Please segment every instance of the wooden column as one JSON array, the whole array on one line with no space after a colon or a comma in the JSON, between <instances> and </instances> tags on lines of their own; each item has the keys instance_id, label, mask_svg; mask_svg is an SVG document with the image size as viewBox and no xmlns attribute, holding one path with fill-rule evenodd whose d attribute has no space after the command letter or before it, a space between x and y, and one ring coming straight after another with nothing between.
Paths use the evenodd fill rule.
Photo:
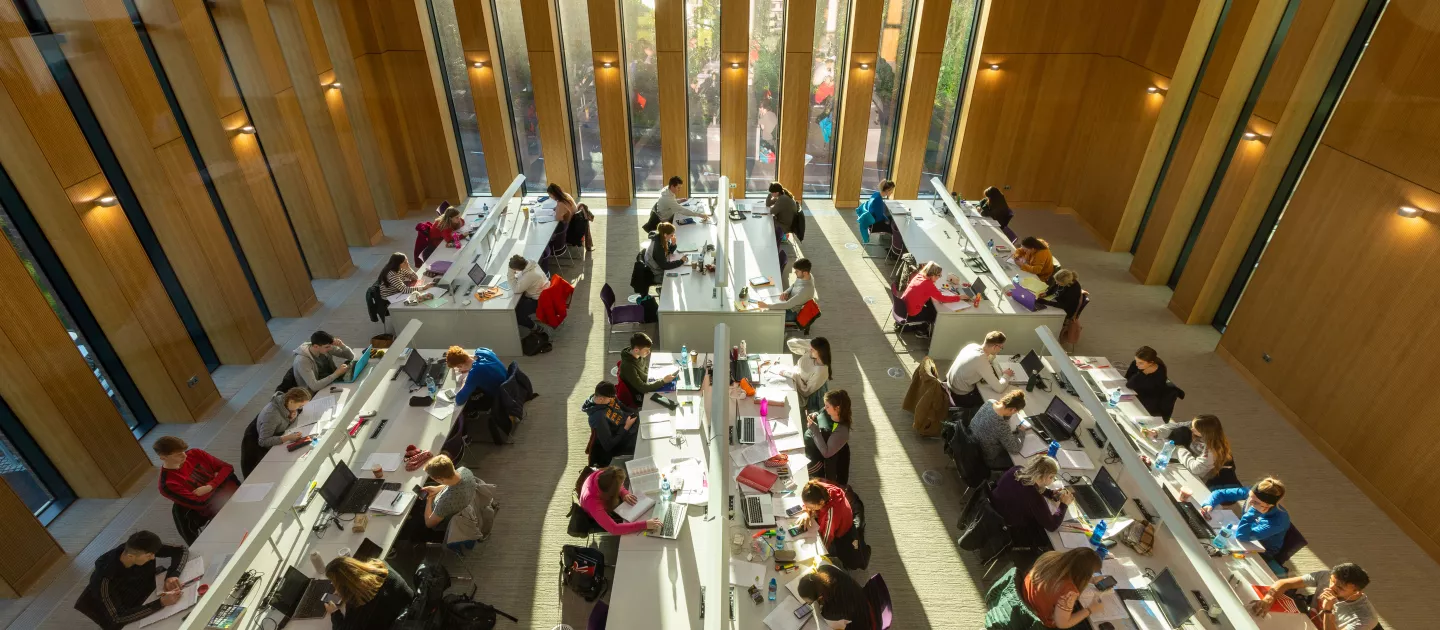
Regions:
<instances>
[{"instance_id":1,"label":"wooden column","mask_svg":"<svg viewBox=\"0 0 1440 630\"><path fill-rule=\"evenodd\" d=\"M815 0L793 0L787 4L785 16L785 57L782 69L781 94L788 96L780 101L780 132L777 173L778 179L797 199L803 196L804 175L806 147L810 121L812 70L814 64Z\"/></svg>"},{"instance_id":2,"label":"wooden column","mask_svg":"<svg viewBox=\"0 0 1440 630\"><path fill-rule=\"evenodd\" d=\"M269 17L261 0L175 0L178 8L183 1L195 11L204 11L208 7L250 114L260 143L264 145L264 156L253 143L237 144L251 182L255 181L267 159L270 171L279 190L312 275L318 278L340 278L354 271L338 215L289 79ZM204 13L191 13L185 20L206 19Z\"/></svg>"},{"instance_id":3,"label":"wooden column","mask_svg":"<svg viewBox=\"0 0 1440 630\"><path fill-rule=\"evenodd\" d=\"M137 0L136 4L198 148L206 164L209 177L221 199L234 232L272 316L279 317L299 317L313 310L318 304L295 239L290 229L267 168L263 170L252 187L242 171L240 158L232 143L255 143L254 137L240 133L239 128L249 124L213 31L206 16L202 25L193 19L183 23L172 0ZM237 112L240 124L227 128L222 119ZM186 6L191 10L204 10L197 4Z\"/></svg>"},{"instance_id":4,"label":"wooden column","mask_svg":"<svg viewBox=\"0 0 1440 630\"><path fill-rule=\"evenodd\" d=\"M1244 178L1243 197L1224 202L1217 196L1214 208L1234 208L1224 221L1213 211L1207 219L1171 300L1170 309L1189 324L1208 323L1212 320L1286 171L1366 4L1365 0L1334 0L1314 47L1308 50L1307 59L1278 123L1272 131L1264 120L1254 117L1253 131L1264 134L1263 143L1242 140L1235 161L1247 164L1253 160L1241 158L1258 152L1258 164L1250 167L1252 176ZM1228 171L1221 192L1233 185Z\"/></svg>"},{"instance_id":5,"label":"wooden column","mask_svg":"<svg viewBox=\"0 0 1440 630\"><path fill-rule=\"evenodd\" d=\"M589 0L588 6L601 146L604 157L605 188L608 206L629 206L633 200L633 179L630 118L624 74L626 66L623 54L619 0ZM610 68L603 67L606 62L613 64Z\"/></svg>"},{"instance_id":6,"label":"wooden column","mask_svg":"<svg viewBox=\"0 0 1440 630\"><path fill-rule=\"evenodd\" d=\"M429 90L425 92L438 115L432 119L441 134L435 141L444 147L445 164L449 165L449 180L458 204L462 200L468 187L464 179L464 169L461 163L460 150L453 117L448 114L451 108L451 96L445 88L445 81L441 76L443 66L441 44L436 40L434 30L429 27L431 6L440 6L448 3L437 0L433 3L429 0L414 0L412 5L415 15L426 65Z\"/></svg>"},{"instance_id":7,"label":"wooden column","mask_svg":"<svg viewBox=\"0 0 1440 630\"><path fill-rule=\"evenodd\" d=\"M1257 6L1208 126L1198 152L1185 181L1171 219L1161 234L1156 235L1158 242L1154 261L1141 279L1145 285L1165 284L1169 278L1208 189L1217 175L1216 171L1231 139L1231 133L1240 115L1289 2L1266 2Z\"/></svg>"},{"instance_id":8,"label":"wooden column","mask_svg":"<svg viewBox=\"0 0 1440 630\"><path fill-rule=\"evenodd\" d=\"M411 155L404 123L399 114L398 102L400 97L392 87L386 65L386 57L376 25L372 8L367 2L342 2L337 5L352 53L367 108L372 115L372 122L383 169L396 207L397 219L420 209L423 203L418 171Z\"/></svg>"},{"instance_id":9,"label":"wooden column","mask_svg":"<svg viewBox=\"0 0 1440 630\"><path fill-rule=\"evenodd\" d=\"M468 72L470 89L477 116L480 139L485 155L487 169L493 195L499 195L519 173L515 143L505 89L495 65L501 57L493 17L493 2L489 0L456 3L455 9L462 45L466 54L466 62L471 66ZM479 68L473 67L476 62L484 64Z\"/></svg>"},{"instance_id":10,"label":"wooden column","mask_svg":"<svg viewBox=\"0 0 1440 630\"><path fill-rule=\"evenodd\" d=\"M947 0L920 0L912 27L912 42L908 59L909 66L902 99L902 105L895 143L894 172L889 175L896 183L895 197L901 199L913 199L917 197L930 130L952 2Z\"/></svg>"},{"instance_id":11,"label":"wooden column","mask_svg":"<svg viewBox=\"0 0 1440 630\"><path fill-rule=\"evenodd\" d=\"M960 111L954 128L955 138L945 179L948 191L960 191L960 170L962 152L966 149L967 131L974 101L973 97L981 76L982 56L986 43L990 12L993 3L981 1L976 21L974 39L971 45L972 51L966 71L963 95L959 104Z\"/></svg>"},{"instance_id":12,"label":"wooden column","mask_svg":"<svg viewBox=\"0 0 1440 630\"><path fill-rule=\"evenodd\" d=\"M720 159L721 175L728 177L732 189L731 198L744 198L745 192L749 83L749 42L750 0L720 0L720 48L719 52L720 70Z\"/></svg>"},{"instance_id":13,"label":"wooden column","mask_svg":"<svg viewBox=\"0 0 1440 630\"><path fill-rule=\"evenodd\" d=\"M568 91L562 64L555 0L528 0L520 3L538 120L542 154L547 178L572 194L576 194L574 155L568 103ZM547 182L527 182L530 189L543 189Z\"/></svg>"},{"instance_id":14,"label":"wooden column","mask_svg":"<svg viewBox=\"0 0 1440 630\"><path fill-rule=\"evenodd\" d=\"M31 588L53 564L66 558L66 553L11 488L8 483L0 482L0 536L6 541L9 551L0 561L0 598L13 599L29 593Z\"/></svg>"},{"instance_id":15,"label":"wooden column","mask_svg":"<svg viewBox=\"0 0 1440 630\"><path fill-rule=\"evenodd\" d=\"M331 112L332 102L344 98L344 83L322 74L317 66L316 56L329 60L323 41L307 40L298 6L307 0L263 0L276 43L284 60L294 101L298 106L313 147L320 173L328 188L347 243L351 246L368 246L376 244L383 238L373 200L365 182L356 180L352 177ZM266 21L256 16L251 21L252 30L263 28ZM354 100L362 100L362 96L357 94Z\"/></svg>"},{"instance_id":16,"label":"wooden column","mask_svg":"<svg viewBox=\"0 0 1440 630\"><path fill-rule=\"evenodd\" d=\"M0 3L0 35L11 43L0 50L0 161L158 419L167 422L195 421L220 400L219 393L121 206L100 207L96 201L113 193L13 4Z\"/></svg>"},{"instance_id":17,"label":"wooden column","mask_svg":"<svg viewBox=\"0 0 1440 630\"><path fill-rule=\"evenodd\" d=\"M219 217L150 64L124 4L119 0L41 0L40 5L62 44L62 49L157 237L221 362L229 364L253 364L276 347Z\"/></svg>"},{"instance_id":18,"label":"wooden column","mask_svg":"<svg viewBox=\"0 0 1440 630\"><path fill-rule=\"evenodd\" d=\"M1160 172L1179 127L1181 117L1195 82L1199 80L1200 68L1216 29L1220 28L1220 23L1224 0L1200 0L1173 77L1165 88L1168 92L1149 95L1150 99L1163 101L1156 123L1124 209L1116 234L1109 247L1109 251L1127 251L1131 248L1143 216L1156 187L1160 185Z\"/></svg>"},{"instance_id":19,"label":"wooden column","mask_svg":"<svg viewBox=\"0 0 1440 630\"><path fill-rule=\"evenodd\" d=\"M853 208L859 205L873 88L884 5L884 0L852 0L850 16L850 30L844 66L836 72L846 72L837 133L833 197L836 208ZM861 64L868 66L862 70Z\"/></svg>"},{"instance_id":20,"label":"wooden column","mask_svg":"<svg viewBox=\"0 0 1440 630\"><path fill-rule=\"evenodd\" d=\"M671 176L680 176L685 182L679 194L683 196L688 195L690 175L689 166L688 72L686 65L686 29L684 0L655 0L654 18L656 23L657 75L659 97L663 181L667 182Z\"/></svg>"}]
</instances>

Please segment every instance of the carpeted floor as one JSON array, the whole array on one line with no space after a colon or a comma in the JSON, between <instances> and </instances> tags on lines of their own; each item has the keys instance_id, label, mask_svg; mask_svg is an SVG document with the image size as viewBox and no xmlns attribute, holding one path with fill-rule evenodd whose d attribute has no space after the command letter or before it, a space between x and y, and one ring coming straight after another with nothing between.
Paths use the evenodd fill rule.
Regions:
<instances>
[{"instance_id":1,"label":"carpeted floor","mask_svg":"<svg viewBox=\"0 0 1440 630\"><path fill-rule=\"evenodd\" d=\"M852 485L865 500L870 518L866 537L875 550L870 570L884 575L892 595L898 628L976 628L983 614L981 567L954 544L962 488L936 440L917 438L900 406L911 371L924 353L924 340L889 334L885 262L864 258L849 210L836 212L828 202L808 203L809 238L794 252L811 259L824 313L813 333L833 340L835 388L848 389L856 399L857 428L852 434ZM1311 543L1294 561L1303 571L1348 560L1361 563L1372 574L1371 594L1387 628L1424 628L1434 624L1429 585L1440 583L1440 566L1431 560L1212 352L1219 336L1210 326L1183 326L1166 309L1168 288L1140 286L1128 275L1129 255L1103 252L1073 216L1044 210L1022 210L1013 225L1022 233L1047 237L1064 265L1079 272L1082 285L1093 294L1078 352L1122 359L1141 344L1156 347L1187 394L1176 415L1212 412L1224 419L1243 479L1276 473L1289 483L1288 508ZM478 598L521 618L518 628L584 627L591 606L558 587L559 549L568 542L565 515L589 430L578 408L597 381L606 378L627 335L608 335L599 301L600 286L607 281L623 296L640 236L636 211L600 213L593 229L600 257L566 264L559 271L571 280L582 274L568 319L552 337L554 353L520 360L542 396L528 406L529 417L510 446L475 445L465 460L480 477L499 485L504 505L492 538L463 561L451 560L456 573L474 575ZM364 314L363 293L381 259L392 250L409 251L412 221L388 221L383 225L390 240L378 247L351 249L359 271L346 279L315 282L323 307L309 317L269 323L281 350L259 366L224 366L214 375L228 403L202 424L159 426L143 442L174 433L230 462L238 461L240 436L289 362L290 351L318 327L359 345L381 329ZM52 569L29 597L0 603L0 621L14 628L76 628L90 625L71 608L95 557L138 529L151 529L175 541L168 503L157 495L153 476L123 500L79 501L52 526L73 561ZM937 486L924 483L926 471L939 471Z\"/></svg>"}]
</instances>

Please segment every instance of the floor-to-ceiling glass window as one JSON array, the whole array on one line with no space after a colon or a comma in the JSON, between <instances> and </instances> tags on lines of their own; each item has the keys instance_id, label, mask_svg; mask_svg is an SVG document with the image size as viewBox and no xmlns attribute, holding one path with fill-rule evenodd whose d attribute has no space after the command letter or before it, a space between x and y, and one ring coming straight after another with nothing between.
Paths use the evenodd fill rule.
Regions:
<instances>
[{"instance_id":1,"label":"floor-to-ceiling glass window","mask_svg":"<svg viewBox=\"0 0 1440 630\"><path fill-rule=\"evenodd\" d=\"M955 126L957 122L972 45L979 0L953 0L946 32L946 41L942 57L935 103L926 144L919 190L922 198L936 195L931 182L933 178L945 179L955 138Z\"/></svg>"},{"instance_id":2,"label":"floor-to-ceiling glass window","mask_svg":"<svg viewBox=\"0 0 1440 630\"><path fill-rule=\"evenodd\" d=\"M596 67L591 41L587 0L559 0L557 9L570 104L578 191L584 194L604 194L604 175L595 80ZM615 65L601 71L620 72L619 64Z\"/></svg>"},{"instance_id":3,"label":"floor-to-ceiling glass window","mask_svg":"<svg viewBox=\"0 0 1440 630\"><path fill-rule=\"evenodd\" d=\"M656 48L654 0L624 0L622 8L623 29L631 126L634 187L637 193L655 193L662 189L670 174L663 173L662 156L658 70L658 57Z\"/></svg>"},{"instance_id":4,"label":"floor-to-ceiling glass window","mask_svg":"<svg viewBox=\"0 0 1440 630\"><path fill-rule=\"evenodd\" d=\"M74 493L55 468L50 460L34 441L4 400L0 398L0 476L43 525L47 525L76 498Z\"/></svg>"},{"instance_id":5,"label":"floor-to-ceiling glass window","mask_svg":"<svg viewBox=\"0 0 1440 630\"><path fill-rule=\"evenodd\" d=\"M717 192L720 173L720 94L719 31L719 0L686 0L687 50L686 54L689 133L690 194L713 194Z\"/></svg>"},{"instance_id":6,"label":"floor-to-ceiling glass window","mask_svg":"<svg viewBox=\"0 0 1440 630\"><path fill-rule=\"evenodd\" d=\"M532 191L543 190L547 183L545 167L539 131L539 124L531 78L531 70L520 4L522 0L494 0L495 18L502 59L503 74L507 91L521 173L526 177L526 189Z\"/></svg>"},{"instance_id":7,"label":"floor-to-ceiling glass window","mask_svg":"<svg viewBox=\"0 0 1440 630\"><path fill-rule=\"evenodd\" d=\"M809 102L810 110L805 154L804 191L806 195L827 196L832 194L836 120L843 86L844 73L836 71L843 63L847 33L849 1L845 0L818 0L816 4L816 16L814 32L814 54Z\"/></svg>"},{"instance_id":8,"label":"floor-to-ceiling glass window","mask_svg":"<svg viewBox=\"0 0 1440 630\"><path fill-rule=\"evenodd\" d=\"M877 188L881 180L889 178L895 132L899 117L914 5L914 0L886 0L883 12L878 56L874 78L871 113L867 133L861 189L867 193Z\"/></svg>"},{"instance_id":9,"label":"floor-to-ceiling glass window","mask_svg":"<svg viewBox=\"0 0 1440 630\"><path fill-rule=\"evenodd\" d=\"M473 61L467 58L460 37L453 0L428 0L432 32L435 39L441 76L448 95L451 116L466 177L469 194L473 196L487 196L491 194L483 147L479 133L479 125L469 79L470 73L479 71L471 67Z\"/></svg>"},{"instance_id":10,"label":"floor-to-ceiling glass window","mask_svg":"<svg viewBox=\"0 0 1440 630\"><path fill-rule=\"evenodd\" d=\"M784 56L783 43L785 5L784 0L751 0L749 53L749 82L746 178L744 189L746 193L764 193L777 176L781 71Z\"/></svg>"}]
</instances>

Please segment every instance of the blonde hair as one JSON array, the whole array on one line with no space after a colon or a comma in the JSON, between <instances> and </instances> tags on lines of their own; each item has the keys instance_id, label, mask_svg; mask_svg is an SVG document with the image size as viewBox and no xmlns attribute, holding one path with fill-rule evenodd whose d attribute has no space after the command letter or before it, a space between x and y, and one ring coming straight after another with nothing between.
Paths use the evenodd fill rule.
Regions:
<instances>
[{"instance_id":1,"label":"blonde hair","mask_svg":"<svg viewBox=\"0 0 1440 630\"><path fill-rule=\"evenodd\" d=\"M944 273L942 267L933 261L928 261L916 272L927 278L938 277Z\"/></svg>"},{"instance_id":2,"label":"blonde hair","mask_svg":"<svg viewBox=\"0 0 1440 630\"><path fill-rule=\"evenodd\" d=\"M301 387L294 387L287 391L284 396L285 403L290 403L297 402L302 403L310 401L312 396L308 389Z\"/></svg>"},{"instance_id":3,"label":"blonde hair","mask_svg":"<svg viewBox=\"0 0 1440 630\"><path fill-rule=\"evenodd\" d=\"M1255 484L1252 490L1256 490L1273 495L1277 498L1276 505L1284 496L1286 491L1283 482L1276 478L1267 476Z\"/></svg>"},{"instance_id":4,"label":"blonde hair","mask_svg":"<svg viewBox=\"0 0 1440 630\"><path fill-rule=\"evenodd\" d=\"M1065 583L1078 590L1084 587L1093 574L1101 570L1102 562L1098 554L1088 546L1063 552L1051 551L1041 555L1035 562L1030 572L1030 578L1036 590L1050 592Z\"/></svg>"},{"instance_id":5,"label":"blonde hair","mask_svg":"<svg viewBox=\"0 0 1440 630\"><path fill-rule=\"evenodd\" d=\"M442 454L434 457L428 461L424 467L426 474L433 479L438 480L453 478L457 473L455 465L449 456Z\"/></svg>"},{"instance_id":6,"label":"blonde hair","mask_svg":"<svg viewBox=\"0 0 1440 630\"><path fill-rule=\"evenodd\" d=\"M1039 454L1033 457L1014 474L1015 479L1023 485L1038 486L1040 481L1058 474L1059 470L1058 462L1047 455Z\"/></svg>"},{"instance_id":7,"label":"blonde hair","mask_svg":"<svg viewBox=\"0 0 1440 630\"><path fill-rule=\"evenodd\" d=\"M452 346L447 349L445 356L445 360L447 367L454 369L462 366L472 358L467 351L459 346Z\"/></svg>"},{"instance_id":8,"label":"blonde hair","mask_svg":"<svg viewBox=\"0 0 1440 630\"><path fill-rule=\"evenodd\" d=\"M1007 408L1017 410L1023 410L1026 405L1026 399L1023 391L1017 389L1006 393L999 398L997 402Z\"/></svg>"},{"instance_id":9,"label":"blonde hair","mask_svg":"<svg viewBox=\"0 0 1440 630\"><path fill-rule=\"evenodd\" d=\"M1069 286L1075 283L1078 279L1078 274L1070 269L1066 268L1055 272L1053 279L1055 283L1060 286Z\"/></svg>"},{"instance_id":10,"label":"blonde hair","mask_svg":"<svg viewBox=\"0 0 1440 630\"><path fill-rule=\"evenodd\" d=\"M390 571L381 560L362 561L346 556L340 556L330 561L326 566L325 575L332 583L335 593L347 606L352 608L364 605L373 599L387 578Z\"/></svg>"}]
</instances>

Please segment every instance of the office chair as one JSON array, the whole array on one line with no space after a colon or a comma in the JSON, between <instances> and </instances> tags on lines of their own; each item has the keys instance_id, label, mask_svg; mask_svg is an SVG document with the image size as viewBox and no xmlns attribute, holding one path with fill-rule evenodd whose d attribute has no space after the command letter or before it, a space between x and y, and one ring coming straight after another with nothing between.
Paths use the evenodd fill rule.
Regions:
<instances>
[{"instance_id":1,"label":"office chair","mask_svg":"<svg viewBox=\"0 0 1440 630\"><path fill-rule=\"evenodd\" d=\"M885 259L889 260L890 256L894 256L898 259L908 252L899 228L893 216L890 223L891 242Z\"/></svg>"},{"instance_id":2,"label":"office chair","mask_svg":"<svg viewBox=\"0 0 1440 630\"><path fill-rule=\"evenodd\" d=\"M892 307L892 314L893 332L900 335L907 328L915 326L924 326L928 322L910 322L908 314L908 308L904 301L897 295L891 295Z\"/></svg>"},{"instance_id":3,"label":"office chair","mask_svg":"<svg viewBox=\"0 0 1440 630\"><path fill-rule=\"evenodd\" d=\"M898 295L908 283L910 279L918 268L918 264L913 254L907 253L900 257L892 275L891 284L893 292Z\"/></svg>"},{"instance_id":4,"label":"office chair","mask_svg":"<svg viewBox=\"0 0 1440 630\"><path fill-rule=\"evenodd\" d=\"M893 624L893 606L888 588L882 576L877 573L866 582L862 589L865 595L871 611L872 626L878 630L888 630Z\"/></svg>"},{"instance_id":5,"label":"office chair","mask_svg":"<svg viewBox=\"0 0 1440 630\"><path fill-rule=\"evenodd\" d=\"M1306 539L1292 523L1286 532L1280 549L1274 554L1273 559L1277 564L1284 565L1301 549L1305 547L1308 543Z\"/></svg>"},{"instance_id":6,"label":"office chair","mask_svg":"<svg viewBox=\"0 0 1440 630\"><path fill-rule=\"evenodd\" d=\"M607 331L611 334L619 333L630 333L634 330L617 331L613 330L615 325L631 323L636 324L644 324L644 306L637 304L616 304L616 294L607 282L602 288L600 296L603 304L607 327Z\"/></svg>"},{"instance_id":7,"label":"office chair","mask_svg":"<svg viewBox=\"0 0 1440 630\"><path fill-rule=\"evenodd\" d=\"M786 326L798 331L801 335L810 336L810 329L816 320L820 318L821 312L816 301L812 299L806 302L801 308L795 322L787 322Z\"/></svg>"}]
</instances>

